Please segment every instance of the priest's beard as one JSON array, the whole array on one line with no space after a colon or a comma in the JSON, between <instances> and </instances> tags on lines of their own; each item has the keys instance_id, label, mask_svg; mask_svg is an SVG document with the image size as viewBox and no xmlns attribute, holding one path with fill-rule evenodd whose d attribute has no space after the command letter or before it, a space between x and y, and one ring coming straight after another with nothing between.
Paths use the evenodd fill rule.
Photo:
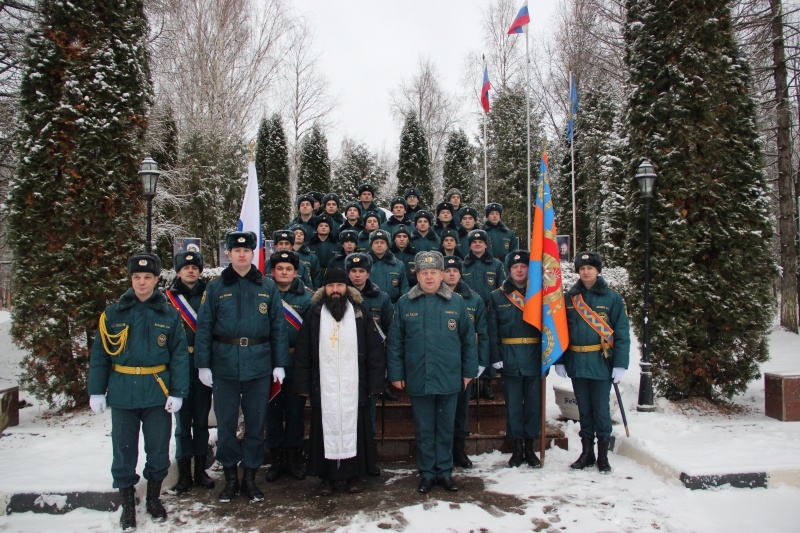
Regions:
<instances>
[{"instance_id":1,"label":"priest's beard","mask_svg":"<svg viewBox=\"0 0 800 533\"><path fill-rule=\"evenodd\" d=\"M340 322L344 316L347 308L348 299L344 296L338 295L331 296L324 294L321 302L326 306L328 310L331 314L335 321Z\"/></svg>"}]
</instances>

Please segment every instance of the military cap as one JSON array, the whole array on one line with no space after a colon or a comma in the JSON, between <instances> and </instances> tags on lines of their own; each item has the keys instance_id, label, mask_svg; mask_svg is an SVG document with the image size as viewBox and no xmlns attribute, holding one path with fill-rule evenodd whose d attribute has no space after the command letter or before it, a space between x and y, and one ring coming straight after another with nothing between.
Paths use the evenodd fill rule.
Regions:
<instances>
[{"instance_id":1,"label":"military cap","mask_svg":"<svg viewBox=\"0 0 800 533\"><path fill-rule=\"evenodd\" d=\"M474 229L468 233L467 238L468 243L472 245L472 242L476 240L480 240L487 244L489 243L488 235L485 230L478 229Z\"/></svg>"},{"instance_id":2,"label":"military cap","mask_svg":"<svg viewBox=\"0 0 800 533\"><path fill-rule=\"evenodd\" d=\"M444 270L444 259L442 254L437 251L423 251L417 253L415 257L415 266L416 272L432 269L440 270Z\"/></svg>"},{"instance_id":3,"label":"military cap","mask_svg":"<svg viewBox=\"0 0 800 533\"><path fill-rule=\"evenodd\" d=\"M245 232L243 231L231 231L226 234L225 241L227 250L230 251L238 247L244 247L253 250L256 248L258 239L255 233L250 231Z\"/></svg>"},{"instance_id":4,"label":"military cap","mask_svg":"<svg viewBox=\"0 0 800 533\"><path fill-rule=\"evenodd\" d=\"M323 198L323 194L317 191L313 191L307 194L312 197L313 201L318 202L316 203L321 203Z\"/></svg>"},{"instance_id":5,"label":"military cap","mask_svg":"<svg viewBox=\"0 0 800 533\"><path fill-rule=\"evenodd\" d=\"M579 272L581 267L587 265L595 267L600 273L602 270L602 258L597 252L584 251L586 252L579 252L576 256L574 263L576 272Z\"/></svg>"},{"instance_id":6,"label":"military cap","mask_svg":"<svg viewBox=\"0 0 800 533\"><path fill-rule=\"evenodd\" d=\"M374 195L376 190L374 186L373 185L368 183L365 183L358 186L358 195L360 196L363 192L367 191L373 194Z\"/></svg>"},{"instance_id":7,"label":"military cap","mask_svg":"<svg viewBox=\"0 0 800 533\"><path fill-rule=\"evenodd\" d=\"M411 187L413 188L406 188L404 192L404 196L407 200L409 196L415 196L419 199L421 199L421 194L418 188Z\"/></svg>"},{"instance_id":8,"label":"military cap","mask_svg":"<svg viewBox=\"0 0 800 533\"><path fill-rule=\"evenodd\" d=\"M325 205L330 201L335 201L337 205L337 207L340 206L340 198L338 194L334 193L328 193L322 198L322 202L320 203L324 206Z\"/></svg>"},{"instance_id":9,"label":"military cap","mask_svg":"<svg viewBox=\"0 0 800 533\"><path fill-rule=\"evenodd\" d=\"M440 202L436 207L436 217L437 215L437 218L441 211L446 210L451 212L451 214L453 213L455 209L453 205L453 204L448 201L444 201L446 202Z\"/></svg>"},{"instance_id":10,"label":"military cap","mask_svg":"<svg viewBox=\"0 0 800 533\"><path fill-rule=\"evenodd\" d=\"M463 196L460 190L456 188L451 188L447 193L445 197L445 200L449 202L452 198L454 195L458 195L460 199L463 199Z\"/></svg>"},{"instance_id":11,"label":"military cap","mask_svg":"<svg viewBox=\"0 0 800 533\"><path fill-rule=\"evenodd\" d=\"M292 264L295 270L299 269L300 259L298 254L294 251L276 251L271 255L270 260L271 267L274 268L277 264L282 263L288 263Z\"/></svg>"},{"instance_id":12,"label":"military cap","mask_svg":"<svg viewBox=\"0 0 800 533\"><path fill-rule=\"evenodd\" d=\"M371 246L375 240L382 239L388 244L391 244L392 241L389 232L381 229L376 229L370 233L369 241Z\"/></svg>"},{"instance_id":13,"label":"military cap","mask_svg":"<svg viewBox=\"0 0 800 533\"><path fill-rule=\"evenodd\" d=\"M452 228L445 228L447 229L443 230L439 237L442 242L447 237L451 237L455 240L458 245L459 241L458 231Z\"/></svg>"},{"instance_id":14,"label":"military cap","mask_svg":"<svg viewBox=\"0 0 800 533\"><path fill-rule=\"evenodd\" d=\"M308 201L311 205L313 207L315 199L311 195L307 194L305 194L303 195L298 196L296 204L298 208L303 201Z\"/></svg>"},{"instance_id":15,"label":"military cap","mask_svg":"<svg viewBox=\"0 0 800 533\"><path fill-rule=\"evenodd\" d=\"M294 245L295 237L293 230L287 230L278 230L273 233L273 242L276 244L281 241L287 241Z\"/></svg>"},{"instance_id":16,"label":"military cap","mask_svg":"<svg viewBox=\"0 0 800 533\"><path fill-rule=\"evenodd\" d=\"M328 224L329 228L332 230L334 226L332 217L326 213L322 213L313 219L313 224L315 228L321 223L325 223Z\"/></svg>"},{"instance_id":17,"label":"military cap","mask_svg":"<svg viewBox=\"0 0 800 533\"><path fill-rule=\"evenodd\" d=\"M430 211L425 210L421 210L416 213L415 217L415 221L417 221L421 218L426 218L430 224L433 224L434 218Z\"/></svg>"},{"instance_id":18,"label":"military cap","mask_svg":"<svg viewBox=\"0 0 800 533\"><path fill-rule=\"evenodd\" d=\"M130 276L135 273L151 273L159 277L161 270L161 262L159 257L151 253L138 253L129 257L127 266L128 276Z\"/></svg>"},{"instance_id":19,"label":"military cap","mask_svg":"<svg viewBox=\"0 0 800 533\"><path fill-rule=\"evenodd\" d=\"M329 268L326 272L323 279L323 285L326 285L334 283L338 283L347 284L349 280L348 276L342 269L336 268Z\"/></svg>"},{"instance_id":20,"label":"military cap","mask_svg":"<svg viewBox=\"0 0 800 533\"><path fill-rule=\"evenodd\" d=\"M184 266L191 265L195 265L202 272L204 265L202 254L200 252L190 251L183 251L174 255L174 268L175 272L179 272Z\"/></svg>"},{"instance_id":21,"label":"military cap","mask_svg":"<svg viewBox=\"0 0 800 533\"><path fill-rule=\"evenodd\" d=\"M488 216L490 212L494 211L498 211L501 215L502 214L503 208L502 204L498 203L490 203L485 206L485 216Z\"/></svg>"},{"instance_id":22,"label":"military cap","mask_svg":"<svg viewBox=\"0 0 800 533\"><path fill-rule=\"evenodd\" d=\"M461 257L453 255L444 257L444 269L452 268L456 268L460 273L462 270L462 265L463 261Z\"/></svg>"},{"instance_id":23,"label":"military cap","mask_svg":"<svg viewBox=\"0 0 800 533\"><path fill-rule=\"evenodd\" d=\"M346 214L349 209L352 208L356 208L358 211L360 217L362 213L362 208L360 203L355 201L349 203L345 206L344 213Z\"/></svg>"},{"instance_id":24,"label":"military cap","mask_svg":"<svg viewBox=\"0 0 800 533\"><path fill-rule=\"evenodd\" d=\"M371 217L373 217L377 219L380 224L380 218L378 214L374 211L371 210L364 213L362 219L365 224L367 220L367 219Z\"/></svg>"},{"instance_id":25,"label":"military cap","mask_svg":"<svg viewBox=\"0 0 800 533\"><path fill-rule=\"evenodd\" d=\"M476 209L472 207L465 207L462 212L461 216L462 220L464 216L472 216L475 220L477 223L478 219L478 213Z\"/></svg>"},{"instance_id":26,"label":"military cap","mask_svg":"<svg viewBox=\"0 0 800 533\"><path fill-rule=\"evenodd\" d=\"M400 224L394 227L392 231L392 237L393 241L394 239L398 234L403 233L411 237L411 231L412 231L407 225L403 224Z\"/></svg>"},{"instance_id":27,"label":"military cap","mask_svg":"<svg viewBox=\"0 0 800 533\"><path fill-rule=\"evenodd\" d=\"M523 264L527 266L529 265L530 253L526 250L519 250L519 249L508 253L505 259L505 265L507 269L510 269L513 265L518 264Z\"/></svg>"},{"instance_id":28,"label":"military cap","mask_svg":"<svg viewBox=\"0 0 800 533\"><path fill-rule=\"evenodd\" d=\"M345 259L345 270L349 273L354 268L362 268L371 273L373 261L370 255L363 253L351 253Z\"/></svg>"},{"instance_id":29,"label":"military cap","mask_svg":"<svg viewBox=\"0 0 800 533\"><path fill-rule=\"evenodd\" d=\"M303 232L303 233L306 238L308 233L305 227L301 224L296 223L291 225L289 229L294 232L295 231L299 230Z\"/></svg>"},{"instance_id":30,"label":"military cap","mask_svg":"<svg viewBox=\"0 0 800 533\"><path fill-rule=\"evenodd\" d=\"M404 197L396 197L391 201L390 206L390 210L392 210L395 205L400 204L406 209L407 209L407 203Z\"/></svg>"},{"instance_id":31,"label":"military cap","mask_svg":"<svg viewBox=\"0 0 800 533\"><path fill-rule=\"evenodd\" d=\"M338 242L341 243L347 242L351 242L358 243L358 231L350 229L346 229L341 231L338 235Z\"/></svg>"}]
</instances>

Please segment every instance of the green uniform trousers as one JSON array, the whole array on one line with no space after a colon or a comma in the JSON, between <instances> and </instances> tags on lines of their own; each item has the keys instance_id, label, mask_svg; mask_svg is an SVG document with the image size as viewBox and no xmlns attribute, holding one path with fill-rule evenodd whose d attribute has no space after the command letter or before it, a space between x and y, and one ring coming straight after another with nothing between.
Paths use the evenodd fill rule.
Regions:
<instances>
[{"instance_id":1,"label":"green uniform trousers","mask_svg":"<svg viewBox=\"0 0 800 533\"><path fill-rule=\"evenodd\" d=\"M111 470L114 488L126 488L136 485L140 478L136 473L138 458L140 429L144 437L144 447L146 455L146 461L143 473L145 480L162 481L167 475L170 464L169 449L172 415L165 410L164 405L154 407L135 409L111 408L113 456Z\"/></svg>"},{"instance_id":2,"label":"green uniform trousers","mask_svg":"<svg viewBox=\"0 0 800 533\"><path fill-rule=\"evenodd\" d=\"M504 395L506 400L507 438L512 440L525 438L534 439L540 437L540 430L541 410L540 406L541 378L537 376L515 376L503 374L502 379Z\"/></svg>"},{"instance_id":3,"label":"green uniform trousers","mask_svg":"<svg viewBox=\"0 0 800 533\"><path fill-rule=\"evenodd\" d=\"M612 384L612 379L572 378L573 389L575 393L579 411L580 421L579 436L594 439L596 434L597 440L608 440L612 432L610 412L610 395Z\"/></svg>"},{"instance_id":4,"label":"green uniform trousers","mask_svg":"<svg viewBox=\"0 0 800 533\"><path fill-rule=\"evenodd\" d=\"M452 476L453 456L454 424L458 393L440 395L410 395L414 419L418 470L423 478L431 478L442 479Z\"/></svg>"},{"instance_id":5,"label":"green uniform trousers","mask_svg":"<svg viewBox=\"0 0 800 533\"><path fill-rule=\"evenodd\" d=\"M181 410L175 414L176 422L175 434L176 440L176 459L186 459L195 456L204 456L208 455L209 429L208 420L212 402L212 389L197 381L191 379L188 397L184 399Z\"/></svg>"}]
</instances>

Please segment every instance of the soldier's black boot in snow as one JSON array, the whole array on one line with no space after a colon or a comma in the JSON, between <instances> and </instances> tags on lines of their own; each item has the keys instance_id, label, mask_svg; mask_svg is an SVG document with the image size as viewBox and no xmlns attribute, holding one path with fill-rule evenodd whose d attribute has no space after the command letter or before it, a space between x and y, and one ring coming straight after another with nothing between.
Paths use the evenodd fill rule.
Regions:
<instances>
[{"instance_id":1,"label":"soldier's black boot in snow","mask_svg":"<svg viewBox=\"0 0 800 533\"><path fill-rule=\"evenodd\" d=\"M160 523L165 521L167 517L167 513L160 500L160 496L162 481L158 481L148 480L147 487L146 506L146 510L151 516L153 522Z\"/></svg>"},{"instance_id":2,"label":"soldier's black boot in snow","mask_svg":"<svg viewBox=\"0 0 800 533\"><path fill-rule=\"evenodd\" d=\"M534 451L534 439L525 438L524 443L524 454L525 460L530 467L535 468L541 468L541 463L539 459Z\"/></svg>"},{"instance_id":3,"label":"soldier's black boot in snow","mask_svg":"<svg viewBox=\"0 0 800 533\"><path fill-rule=\"evenodd\" d=\"M514 439L513 444L514 448L511 457L508 462L508 467L518 467L522 465L523 459L523 439Z\"/></svg>"},{"instance_id":4,"label":"soldier's black boot in snow","mask_svg":"<svg viewBox=\"0 0 800 533\"><path fill-rule=\"evenodd\" d=\"M282 474L284 462L284 448L271 448L270 451L271 459L271 463L265 475L266 482L273 482L278 480Z\"/></svg>"},{"instance_id":5,"label":"soldier's black boot in snow","mask_svg":"<svg viewBox=\"0 0 800 533\"><path fill-rule=\"evenodd\" d=\"M306 478L306 473L302 463L302 454L299 447L291 447L286 449L285 463L284 467L293 478L297 480L302 480Z\"/></svg>"},{"instance_id":6,"label":"soldier's black boot in snow","mask_svg":"<svg viewBox=\"0 0 800 533\"><path fill-rule=\"evenodd\" d=\"M231 467L224 467L225 486L218 496L218 501L225 503L229 502L239 493L238 466L233 466Z\"/></svg>"},{"instance_id":7,"label":"soldier's black boot in snow","mask_svg":"<svg viewBox=\"0 0 800 533\"><path fill-rule=\"evenodd\" d=\"M207 457L198 455L194 457L194 482L195 484L207 489L211 489L215 487L215 483L206 472L205 468Z\"/></svg>"},{"instance_id":8,"label":"soldier's black boot in snow","mask_svg":"<svg viewBox=\"0 0 800 533\"><path fill-rule=\"evenodd\" d=\"M177 465L178 463L179 478L175 486L173 486L171 490L176 493L180 494L188 492L191 488L193 481L191 474L191 458L178 459Z\"/></svg>"},{"instance_id":9,"label":"soldier's black boot in snow","mask_svg":"<svg viewBox=\"0 0 800 533\"><path fill-rule=\"evenodd\" d=\"M465 439L462 437L454 437L453 456L454 463L458 466L462 468L468 469L473 467L473 464L465 452Z\"/></svg>"},{"instance_id":10,"label":"soldier's black boot in snow","mask_svg":"<svg viewBox=\"0 0 800 533\"><path fill-rule=\"evenodd\" d=\"M596 462L596 459L594 451L594 439L590 437L582 437L581 441L582 445L582 453L576 461L570 465L570 469L583 469L587 467L594 466Z\"/></svg>"},{"instance_id":11,"label":"soldier's black boot in snow","mask_svg":"<svg viewBox=\"0 0 800 533\"><path fill-rule=\"evenodd\" d=\"M245 468L243 472L243 477L241 485L241 492L251 501L259 502L264 501L264 495L260 490L255 483L255 477L257 469L249 469Z\"/></svg>"},{"instance_id":12,"label":"soldier's black boot in snow","mask_svg":"<svg viewBox=\"0 0 800 533\"><path fill-rule=\"evenodd\" d=\"M597 466L601 473L610 473L612 470L608 461L608 452L610 441L607 439L598 439L598 443Z\"/></svg>"},{"instance_id":13,"label":"soldier's black boot in snow","mask_svg":"<svg viewBox=\"0 0 800 533\"><path fill-rule=\"evenodd\" d=\"M120 518L120 528L125 532L135 531L136 527L135 510L135 486L119 489L122 502L122 512Z\"/></svg>"}]
</instances>

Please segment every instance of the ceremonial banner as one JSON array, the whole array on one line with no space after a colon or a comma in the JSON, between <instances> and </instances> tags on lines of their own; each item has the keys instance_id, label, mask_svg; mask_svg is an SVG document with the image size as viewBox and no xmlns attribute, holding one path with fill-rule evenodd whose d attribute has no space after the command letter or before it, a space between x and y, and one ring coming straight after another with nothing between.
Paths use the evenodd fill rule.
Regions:
<instances>
[{"instance_id":1,"label":"ceremonial banner","mask_svg":"<svg viewBox=\"0 0 800 533\"><path fill-rule=\"evenodd\" d=\"M261 227L259 195L257 177L254 161L248 162L248 180L240 216L237 227L238 231L250 231L255 233L257 237L257 244L252 262L253 265L257 267L262 274L264 273L264 246Z\"/></svg>"}]
</instances>

